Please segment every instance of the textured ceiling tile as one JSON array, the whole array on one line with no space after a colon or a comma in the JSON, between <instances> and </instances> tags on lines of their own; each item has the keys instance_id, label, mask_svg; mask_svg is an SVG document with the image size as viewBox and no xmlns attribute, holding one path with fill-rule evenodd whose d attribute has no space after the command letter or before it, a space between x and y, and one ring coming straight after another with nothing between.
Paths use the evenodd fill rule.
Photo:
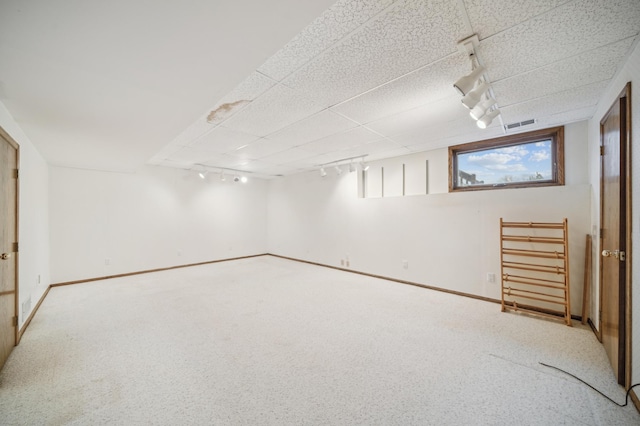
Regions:
<instances>
[{"instance_id":1,"label":"textured ceiling tile","mask_svg":"<svg viewBox=\"0 0 640 426\"><path fill-rule=\"evenodd\" d=\"M468 116L468 111L461 105L460 96L454 95L447 98L398 114L381 119L367 124L367 127L383 135L390 137L413 130L420 129L430 126L435 127L440 127L444 129L449 129L451 125L450 122L463 116Z\"/></svg>"},{"instance_id":2,"label":"textured ceiling tile","mask_svg":"<svg viewBox=\"0 0 640 426\"><path fill-rule=\"evenodd\" d=\"M501 109L501 113L505 124L532 119L542 120L547 116L558 114L574 110L588 110L588 107L595 106L607 85L609 81L604 81L562 92L556 94L506 107ZM584 117L580 119L591 118L589 117Z\"/></svg>"},{"instance_id":3,"label":"textured ceiling tile","mask_svg":"<svg viewBox=\"0 0 640 426\"><path fill-rule=\"evenodd\" d=\"M229 152L246 145L250 144L258 139L256 136L250 135L219 126L196 141L191 146L194 148L205 151L209 151L219 153L224 153Z\"/></svg>"},{"instance_id":4,"label":"textured ceiling tile","mask_svg":"<svg viewBox=\"0 0 640 426\"><path fill-rule=\"evenodd\" d=\"M544 13L571 0L494 0L490 1L482 0L464 0L464 4L474 33L478 35L481 40L489 36L509 28L522 22Z\"/></svg>"},{"instance_id":5,"label":"textured ceiling tile","mask_svg":"<svg viewBox=\"0 0 640 426\"><path fill-rule=\"evenodd\" d=\"M301 146L302 149L315 153L326 153L332 151L337 151L364 144L382 138L379 134L375 133L364 127L359 127L354 129L314 141Z\"/></svg>"},{"instance_id":6,"label":"textured ceiling tile","mask_svg":"<svg viewBox=\"0 0 640 426\"><path fill-rule=\"evenodd\" d=\"M277 80L281 80L296 70L366 22L385 8L392 4L396 0L340 0L314 21L273 56L257 70Z\"/></svg>"},{"instance_id":7,"label":"textured ceiling tile","mask_svg":"<svg viewBox=\"0 0 640 426\"><path fill-rule=\"evenodd\" d=\"M441 124L431 122L412 128L408 131L394 136L394 141L406 146L421 145L425 144L432 145L441 145L445 139L449 137L462 135L475 134L477 139L481 139L486 132L479 129L474 121L469 117L468 113L464 113L456 119ZM494 119L492 126L499 125L499 119Z\"/></svg>"},{"instance_id":8,"label":"textured ceiling tile","mask_svg":"<svg viewBox=\"0 0 640 426\"><path fill-rule=\"evenodd\" d=\"M455 93L453 83L457 77L467 74L470 69L469 61L465 55L456 53L444 59L410 74L361 95L346 102L333 107L331 109L363 124L418 107L450 96Z\"/></svg>"},{"instance_id":9,"label":"textured ceiling tile","mask_svg":"<svg viewBox=\"0 0 640 426\"><path fill-rule=\"evenodd\" d=\"M358 156L365 156L400 150L402 150L403 146L396 142L386 139L380 140L357 146L349 148L340 152L344 154L344 158ZM407 151L404 153L408 153L408 149Z\"/></svg>"},{"instance_id":10,"label":"textured ceiling tile","mask_svg":"<svg viewBox=\"0 0 640 426\"><path fill-rule=\"evenodd\" d=\"M284 164L307 159L313 156L314 153L297 148L291 148L286 150L263 158L262 160L274 164Z\"/></svg>"},{"instance_id":11,"label":"textured ceiling tile","mask_svg":"<svg viewBox=\"0 0 640 426\"><path fill-rule=\"evenodd\" d=\"M466 34L457 4L447 0L403 0L396 3L374 19L368 22L355 32L283 81L287 85L315 98L325 106L329 107L445 57L456 52L456 42Z\"/></svg>"},{"instance_id":12,"label":"textured ceiling tile","mask_svg":"<svg viewBox=\"0 0 640 426\"><path fill-rule=\"evenodd\" d=\"M290 125L268 137L271 140L290 144L292 146L296 146L353 128L358 126L358 124L335 113L329 110L324 110L318 113Z\"/></svg>"},{"instance_id":13,"label":"textured ceiling tile","mask_svg":"<svg viewBox=\"0 0 640 426\"><path fill-rule=\"evenodd\" d=\"M492 84L498 104L502 107L566 90L609 79L614 75L620 62L624 60L626 54L633 43L634 39L630 38L613 44L596 49L578 58L572 57L524 74L520 74L508 79L501 80Z\"/></svg>"},{"instance_id":14,"label":"textured ceiling tile","mask_svg":"<svg viewBox=\"0 0 640 426\"><path fill-rule=\"evenodd\" d=\"M560 125L579 121L583 121L587 119L592 118L597 108L597 105L590 106L574 110L568 111L550 115L544 117L536 123L542 128Z\"/></svg>"},{"instance_id":15,"label":"textured ceiling tile","mask_svg":"<svg viewBox=\"0 0 640 426\"><path fill-rule=\"evenodd\" d=\"M290 143L286 143L272 140L268 138L261 138L235 151L234 154L242 158L254 159L258 159L284 151L293 147Z\"/></svg>"},{"instance_id":16,"label":"textured ceiling tile","mask_svg":"<svg viewBox=\"0 0 640 426\"><path fill-rule=\"evenodd\" d=\"M393 158L403 156L411 153L412 151L405 147L400 147L398 148L392 148L388 150L385 150L377 152L370 153L366 158L367 161L372 161L389 158Z\"/></svg>"},{"instance_id":17,"label":"textured ceiling tile","mask_svg":"<svg viewBox=\"0 0 640 426\"><path fill-rule=\"evenodd\" d=\"M223 155L218 155L201 164L214 168L229 168L234 169L241 164L247 163L246 161L232 155L225 154Z\"/></svg>"},{"instance_id":18,"label":"textured ceiling tile","mask_svg":"<svg viewBox=\"0 0 640 426\"><path fill-rule=\"evenodd\" d=\"M302 96L296 91L281 85L277 85L255 100L229 119L224 122L222 126L257 136L264 137L293 123L318 112L324 108Z\"/></svg>"},{"instance_id":19,"label":"textured ceiling tile","mask_svg":"<svg viewBox=\"0 0 640 426\"><path fill-rule=\"evenodd\" d=\"M178 162L189 162L193 163L200 162L205 162L209 160L217 159L219 155L211 152L193 148L191 147L183 147L178 151L167 157L166 160Z\"/></svg>"},{"instance_id":20,"label":"textured ceiling tile","mask_svg":"<svg viewBox=\"0 0 640 426\"><path fill-rule=\"evenodd\" d=\"M640 30L640 0L576 0L500 33L481 42L479 49L479 54L488 70L489 77L493 82L546 65L605 45L637 35Z\"/></svg>"}]
</instances>

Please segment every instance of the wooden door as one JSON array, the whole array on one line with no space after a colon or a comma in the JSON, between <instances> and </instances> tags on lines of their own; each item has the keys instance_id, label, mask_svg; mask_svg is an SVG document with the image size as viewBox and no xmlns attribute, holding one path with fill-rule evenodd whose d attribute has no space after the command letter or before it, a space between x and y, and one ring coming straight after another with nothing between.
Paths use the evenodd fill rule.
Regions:
<instances>
[{"instance_id":1,"label":"wooden door","mask_svg":"<svg viewBox=\"0 0 640 426\"><path fill-rule=\"evenodd\" d=\"M17 146L4 137L4 134L0 132L0 367L1 369L17 341L17 225Z\"/></svg>"},{"instance_id":2,"label":"wooden door","mask_svg":"<svg viewBox=\"0 0 640 426\"><path fill-rule=\"evenodd\" d=\"M601 338L617 379L624 386L626 378L626 354L627 268L630 253L627 252L627 192L628 188L627 151L627 99L626 90L614 104L601 121L601 248L602 252L601 261L600 289L601 301L600 324Z\"/></svg>"}]
</instances>

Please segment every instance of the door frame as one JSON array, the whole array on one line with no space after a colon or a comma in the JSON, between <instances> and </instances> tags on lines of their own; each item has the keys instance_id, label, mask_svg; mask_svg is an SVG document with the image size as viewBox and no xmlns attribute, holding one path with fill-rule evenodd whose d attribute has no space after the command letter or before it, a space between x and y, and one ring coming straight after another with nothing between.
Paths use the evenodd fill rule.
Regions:
<instances>
[{"instance_id":1,"label":"door frame","mask_svg":"<svg viewBox=\"0 0 640 426\"><path fill-rule=\"evenodd\" d=\"M14 328L15 335L14 338L14 346L19 345L20 337L19 298L20 291L19 280L19 249L14 253L16 266L15 269L15 276L14 311L17 318L16 324ZM20 240L19 231L19 213L20 185L19 174L16 180L15 205L15 234L17 244ZM19 171L20 159L20 146L0 125L0 137L3 139L16 150L16 160L15 169Z\"/></svg>"},{"instance_id":2,"label":"door frame","mask_svg":"<svg viewBox=\"0 0 640 426\"><path fill-rule=\"evenodd\" d=\"M625 390L631 383L631 341L632 333L631 329L632 323L631 295L632 273L632 241L631 234L633 218L632 214L631 147L632 143L631 124L631 82L628 82L602 118L600 122L600 147L604 147L603 123L615 103L624 101L625 110L623 115L621 110L621 120L624 119L624 125L621 121L621 136L625 138L624 146L625 154L624 162L625 176L620 176L620 179L624 179L625 187L625 227L626 259L624 263L625 275L625 283L624 296L625 300L624 325L624 336L620 336L624 341L624 348ZM597 337L602 344L602 322L603 294L603 259L598 250L599 266L599 305L598 309L599 319ZM602 250L602 235L604 202L603 195L604 191L603 168L604 156L600 156L600 225L599 250Z\"/></svg>"}]
</instances>

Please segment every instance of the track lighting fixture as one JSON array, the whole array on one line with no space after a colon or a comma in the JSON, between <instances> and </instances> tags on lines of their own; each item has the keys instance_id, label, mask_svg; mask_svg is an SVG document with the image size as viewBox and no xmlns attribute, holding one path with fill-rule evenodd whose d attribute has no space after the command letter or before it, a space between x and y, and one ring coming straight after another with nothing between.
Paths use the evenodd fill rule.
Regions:
<instances>
[{"instance_id":1,"label":"track lighting fixture","mask_svg":"<svg viewBox=\"0 0 640 426\"><path fill-rule=\"evenodd\" d=\"M461 78L454 83L454 88L457 89L460 94L464 96L471 91L474 87L476 82L482 75L485 71L485 68L481 66L477 66L471 73Z\"/></svg>"},{"instance_id":2,"label":"track lighting fixture","mask_svg":"<svg viewBox=\"0 0 640 426\"><path fill-rule=\"evenodd\" d=\"M491 124L492 120L500 114L491 86L486 74L486 69L481 64L481 60L477 55L475 50L479 44L479 38L475 34L457 43L458 47L461 52L467 55L471 62L473 71L469 74L459 79L454 83L454 87L459 93L463 95L462 101L462 105L470 110L470 116L475 120L478 127L482 129L486 128Z\"/></svg>"},{"instance_id":3,"label":"track lighting fixture","mask_svg":"<svg viewBox=\"0 0 640 426\"><path fill-rule=\"evenodd\" d=\"M241 176L240 180L242 184L243 183L247 183L248 179L246 176Z\"/></svg>"},{"instance_id":4,"label":"track lighting fixture","mask_svg":"<svg viewBox=\"0 0 640 426\"><path fill-rule=\"evenodd\" d=\"M352 160L349 164L349 171L350 173L355 172L356 168L357 167L353 164Z\"/></svg>"},{"instance_id":5,"label":"track lighting fixture","mask_svg":"<svg viewBox=\"0 0 640 426\"><path fill-rule=\"evenodd\" d=\"M462 99L462 103L466 108L471 109L475 107L481 100L483 96L489 88L489 86L486 82L482 81L472 90L466 95Z\"/></svg>"},{"instance_id":6,"label":"track lighting fixture","mask_svg":"<svg viewBox=\"0 0 640 426\"><path fill-rule=\"evenodd\" d=\"M478 104L470 111L470 115L474 120L478 120L492 107L497 104L496 103L495 99L491 98L487 98Z\"/></svg>"},{"instance_id":7,"label":"track lighting fixture","mask_svg":"<svg viewBox=\"0 0 640 426\"><path fill-rule=\"evenodd\" d=\"M482 129L484 129L488 127L491 123L495 117L497 117L500 113L501 112L497 109L492 110L492 111L487 113L483 116L476 122L478 127Z\"/></svg>"},{"instance_id":8,"label":"track lighting fixture","mask_svg":"<svg viewBox=\"0 0 640 426\"><path fill-rule=\"evenodd\" d=\"M224 173L224 170L221 170L220 179L220 181L224 182L226 181L226 177Z\"/></svg>"},{"instance_id":9,"label":"track lighting fixture","mask_svg":"<svg viewBox=\"0 0 640 426\"><path fill-rule=\"evenodd\" d=\"M369 165L364 161L364 158L361 162L361 170L363 171L367 171L369 169Z\"/></svg>"},{"instance_id":10,"label":"track lighting fixture","mask_svg":"<svg viewBox=\"0 0 640 426\"><path fill-rule=\"evenodd\" d=\"M335 167L334 167L337 174L337 175L341 175L343 171L337 164Z\"/></svg>"},{"instance_id":11,"label":"track lighting fixture","mask_svg":"<svg viewBox=\"0 0 640 426\"><path fill-rule=\"evenodd\" d=\"M198 174L198 175L201 179L205 179L205 178L208 173L208 171L200 171Z\"/></svg>"},{"instance_id":12,"label":"track lighting fixture","mask_svg":"<svg viewBox=\"0 0 640 426\"><path fill-rule=\"evenodd\" d=\"M321 177L325 177L327 174L323 166L322 168L321 166L320 171L320 175Z\"/></svg>"}]
</instances>

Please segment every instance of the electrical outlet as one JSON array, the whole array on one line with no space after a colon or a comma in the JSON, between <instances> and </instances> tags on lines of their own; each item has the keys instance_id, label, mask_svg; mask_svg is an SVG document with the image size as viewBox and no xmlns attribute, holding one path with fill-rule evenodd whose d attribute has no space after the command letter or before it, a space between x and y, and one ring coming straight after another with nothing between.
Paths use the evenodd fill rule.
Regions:
<instances>
[{"instance_id":1,"label":"electrical outlet","mask_svg":"<svg viewBox=\"0 0 640 426\"><path fill-rule=\"evenodd\" d=\"M37 276L37 284L40 284L41 282L41 276L39 273Z\"/></svg>"},{"instance_id":2,"label":"electrical outlet","mask_svg":"<svg viewBox=\"0 0 640 426\"><path fill-rule=\"evenodd\" d=\"M345 263L345 265L347 268L350 267L350 261L347 259Z\"/></svg>"},{"instance_id":3,"label":"electrical outlet","mask_svg":"<svg viewBox=\"0 0 640 426\"><path fill-rule=\"evenodd\" d=\"M494 273L487 273L487 274L486 278L487 282L491 283L495 283L496 281L496 274Z\"/></svg>"},{"instance_id":4,"label":"electrical outlet","mask_svg":"<svg viewBox=\"0 0 640 426\"><path fill-rule=\"evenodd\" d=\"M403 269L408 269L408 260L402 260L402 263Z\"/></svg>"},{"instance_id":5,"label":"electrical outlet","mask_svg":"<svg viewBox=\"0 0 640 426\"><path fill-rule=\"evenodd\" d=\"M182 256L182 251L180 250L177 251L177 256L180 256L178 257Z\"/></svg>"},{"instance_id":6,"label":"electrical outlet","mask_svg":"<svg viewBox=\"0 0 640 426\"><path fill-rule=\"evenodd\" d=\"M345 264L345 260L343 259L342 258L340 262L341 266L344 266Z\"/></svg>"},{"instance_id":7,"label":"electrical outlet","mask_svg":"<svg viewBox=\"0 0 640 426\"><path fill-rule=\"evenodd\" d=\"M108 266L110 265L111 261L111 259L109 258L105 258L105 265Z\"/></svg>"}]
</instances>

